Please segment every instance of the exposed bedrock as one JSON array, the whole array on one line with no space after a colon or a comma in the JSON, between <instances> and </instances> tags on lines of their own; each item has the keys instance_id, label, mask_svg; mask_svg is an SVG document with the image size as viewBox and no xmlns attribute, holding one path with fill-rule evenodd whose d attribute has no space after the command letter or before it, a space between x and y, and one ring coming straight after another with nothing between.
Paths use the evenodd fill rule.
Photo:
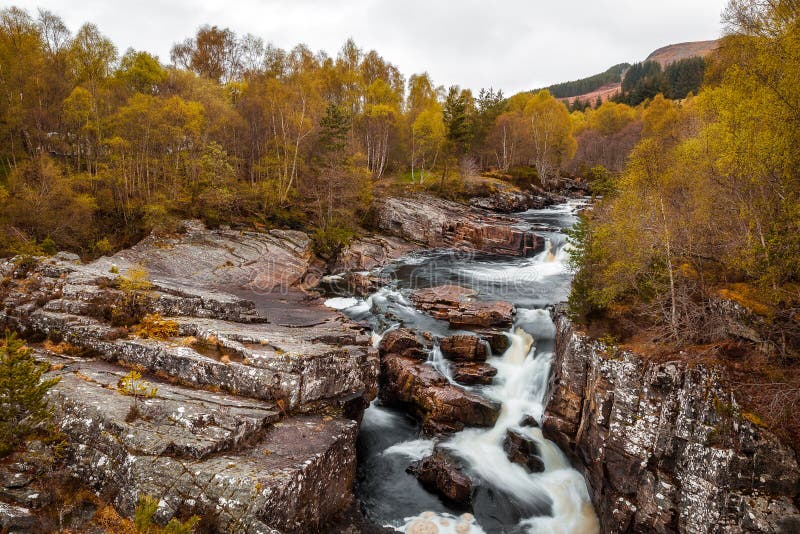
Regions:
<instances>
[{"instance_id":1,"label":"exposed bedrock","mask_svg":"<svg viewBox=\"0 0 800 534\"><path fill-rule=\"evenodd\" d=\"M530 256L545 243L543 238L529 231L515 227L515 220L484 213L478 213L467 206L450 201L425 195L418 194L410 197L384 199L376 203L376 224L379 229L394 236L432 248L456 248L491 254L497 254L517 256Z\"/></svg>"},{"instance_id":2,"label":"exposed bedrock","mask_svg":"<svg viewBox=\"0 0 800 534\"><path fill-rule=\"evenodd\" d=\"M223 532L325 532L329 524L353 508L352 486L356 465L355 442L361 412L376 395L380 361L366 331L303 290L317 278L307 236L297 232L254 233L204 229L190 223L185 234L170 238L149 237L131 249L84 265L68 254L42 260L26 269L10 261L0 266L3 276L1 322L35 339L49 338L50 343L36 349L40 358L52 361L52 373L63 377L52 391L58 427L68 437L67 464L72 475L113 504L122 515L131 517L141 494L161 500L157 518L162 523L174 515L200 514L212 530ZM152 286L136 295L138 306L148 313L161 313L174 327L168 339L143 338L137 329L114 325L131 296L118 288L117 277L136 264L147 268ZM153 398L135 400L120 387L120 379L135 368L157 391ZM3 525L28 521L18 502L0 506Z\"/></svg>"},{"instance_id":3,"label":"exposed bedrock","mask_svg":"<svg viewBox=\"0 0 800 534\"><path fill-rule=\"evenodd\" d=\"M576 466L584 472L604 532L799 532L800 522L797 501L800 490L800 471L794 451L744 414L731 393L721 369L679 361L657 363L625 350L611 350L577 331L564 314L556 313L557 337L549 395L542 424L544 434L571 455Z\"/></svg>"},{"instance_id":4,"label":"exposed bedrock","mask_svg":"<svg viewBox=\"0 0 800 534\"><path fill-rule=\"evenodd\" d=\"M411 299L417 307L437 319L446 320L454 328L483 328L508 327L512 324L515 311L514 306L507 302L498 301L490 302L476 300L474 291L457 285L445 285L417 290L411 294Z\"/></svg>"}]
</instances>

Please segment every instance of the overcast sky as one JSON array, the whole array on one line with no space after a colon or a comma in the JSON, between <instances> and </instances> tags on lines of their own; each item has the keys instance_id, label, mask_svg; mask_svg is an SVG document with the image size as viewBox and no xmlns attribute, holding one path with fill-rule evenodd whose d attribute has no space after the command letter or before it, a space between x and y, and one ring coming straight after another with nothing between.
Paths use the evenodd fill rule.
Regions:
<instances>
[{"instance_id":1,"label":"overcast sky","mask_svg":"<svg viewBox=\"0 0 800 534\"><path fill-rule=\"evenodd\" d=\"M427 71L438 85L457 84L475 89L492 86L508 94L592 75L620 62L643 60L652 50L671 43L718 38L720 31L720 14L728 0L482 0L343 0L337 1L303 0L17 0L14 4L33 11L40 6L61 16L73 32L84 22L93 22L123 51L129 47L156 53L166 64L172 44L194 34L199 26L206 23L230 28L239 34L252 33L285 49L301 42L334 55L349 36L363 49L376 49L382 56L398 66L404 75Z\"/></svg>"}]
</instances>

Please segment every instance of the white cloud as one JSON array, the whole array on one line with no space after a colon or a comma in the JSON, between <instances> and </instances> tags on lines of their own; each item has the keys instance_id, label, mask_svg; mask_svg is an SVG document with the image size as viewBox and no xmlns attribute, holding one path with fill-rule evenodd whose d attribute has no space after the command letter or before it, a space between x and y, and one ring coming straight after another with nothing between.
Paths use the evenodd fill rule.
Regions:
<instances>
[{"instance_id":1,"label":"white cloud","mask_svg":"<svg viewBox=\"0 0 800 534\"><path fill-rule=\"evenodd\" d=\"M503 89L507 94L598 73L619 62L641 60L655 49L670 43L716 38L720 32L720 14L728 0L563 0L556 2L537 0L503 0L487 1L465 0L346 0L337 2L310 0L141 0L137 2L109 0L60 1L56 0L21 0L16 4L32 11L41 6L61 16L74 32L84 22L93 22L124 51L128 46L153 52L167 62L172 44L194 34L199 26L206 23L230 28L238 33L252 33L287 49L301 42L334 55L349 36L365 49L375 49L407 75L428 70L436 83L444 85L457 84L475 89L491 86Z\"/></svg>"}]
</instances>

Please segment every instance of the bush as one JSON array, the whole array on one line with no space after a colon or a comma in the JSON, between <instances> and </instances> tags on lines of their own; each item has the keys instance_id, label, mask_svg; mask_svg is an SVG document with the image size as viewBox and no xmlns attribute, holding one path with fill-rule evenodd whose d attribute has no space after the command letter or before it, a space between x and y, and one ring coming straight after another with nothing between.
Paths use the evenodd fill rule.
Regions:
<instances>
[{"instance_id":1,"label":"bush","mask_svg":"<svg viewBox=\"0 0 800 534\"><path fill-rule=\"evenodd\" d=\"M137 507L135 511L134 520L135 529L138 534L190 534L201 519L195 514L185 521L181 522L176 518L172 518L164 528L154 525L154 517L158 509L159 500L155 498L145 495L141 495Z\"/></svg>"},{"instance_id":2,"label":"bush","mask_svg":"<svg viewBox=\"0 0 800 534\"><path fill-rule=\"evenodd\" d=\"M33 351L25 346L14 334L6 332L5 339L0 346L0 457L6 456L16 448L24 438L31 434L50 418L51 412L46 396L47 391L59 381L60 377L45 380L41 379L50 366L45 363L37 363L33 356Z\"/></svg>"},{"instance_id":3,"label":"bush","mask_svg":"<svg viewBox=\"0 0 800 534\"><path fill-rule=\"evenodd\" d=\"M55 243L50 237L46 237L39 245L40 248L44 254L50 256L55 255L58 251Z\"/></svg>"},{"instance_id":4,"label":"bush","mask_svg":"<svg viewBox=\"0 0 800 534\"><path fill-rule=\"evenodd\" d=\"M178 323L173 320L163 319L160 314L147 314L141 321L136 329L136 333L143 338L150 338L160 340L165 340L178 336Z\"/></svg>"},{"instance_id":5,"label":"bush","mask_svg":"<svg viewBox=\"0 0 800 534\"><path fill-rule=\"evenodd\" d=\"M344 247L348 245L354 236L354 232L350 229L338 226L328 226L325 228L317 229L312 236L312 244L314 252L319 256L326 259L331 259L341 252Z\"/></svg>"}]
</instances>

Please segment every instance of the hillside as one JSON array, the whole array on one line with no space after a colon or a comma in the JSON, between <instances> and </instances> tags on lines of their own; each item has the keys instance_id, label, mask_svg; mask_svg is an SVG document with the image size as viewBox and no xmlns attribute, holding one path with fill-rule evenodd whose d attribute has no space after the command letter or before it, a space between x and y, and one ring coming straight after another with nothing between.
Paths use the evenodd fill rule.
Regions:
<instances>
[{"instance_id":1,"label":"hillside","mask_svg":"<svg viewBox=\"0 0 800 534\"><path fill-rule=\"evenodd\" d=\"M612 73L622 78L630 64L623 63L610 68L604 73L573 81L553 85L547 88L552 94L566 103L571 104L576 100L593 103L599 98L603 101L610 99L620 91L621 85L621 80L611 80L608 75ZM658 62L662 68L677 61L693 57L705 57L712 53L718 46L718 40L701 41L672 44L660 48L652 52L645 60ZM569 89L584 89L579 91Z\"/></svg>"},{"instance_id":2,"label":"hillside","mask_svg":"<svg viewBox=\"0 0 800 534\"><path fill-rule=\"evenodd\" d=\"M702 41L673 44L657 49L648 56L644 61L654 61L659 62L662 68L676 61L693 57L705 57L711 54L719 45L719 40Z\"/></svg>"}]
</instances>

